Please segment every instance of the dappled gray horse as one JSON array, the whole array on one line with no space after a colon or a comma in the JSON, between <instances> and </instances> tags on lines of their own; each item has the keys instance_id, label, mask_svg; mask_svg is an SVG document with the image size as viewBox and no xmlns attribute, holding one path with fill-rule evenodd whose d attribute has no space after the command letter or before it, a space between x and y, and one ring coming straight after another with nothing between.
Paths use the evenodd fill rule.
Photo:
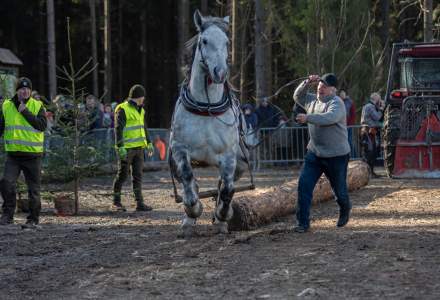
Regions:
<instances>
[{"instance_id":1,"label":"dappled gray horse","mask_svg":"<svg viewBox=\"0 0 440 300\"><path fill-rule=\"evenodd\" d=\"M202 213L203 208L198 195L198 185L193 173L191 163L196 162L218 167L220 171L219 188L216 208L214 214L217 231L221 233L227 233L227 221L231 219L233 213L231 203L234 193L234 180L237 180L246 168L244 157L245 150L240 143L240 133L245 131L244 117L241 113L238 102L232 93L227 78L229 67L227 62L228 58L228 41L227 32L230 18L203 17L198 10L194 14L194 22L199 33L187 43L187 47L193 51L191 70L189 77L183 83L180 95L175 107L171 128L170 141L170 157L169 161L172 175L183 185L183 202L186 215L182 223L182 234L189 237L193 232L196 220Z\"/></svg>"}]
</instances>

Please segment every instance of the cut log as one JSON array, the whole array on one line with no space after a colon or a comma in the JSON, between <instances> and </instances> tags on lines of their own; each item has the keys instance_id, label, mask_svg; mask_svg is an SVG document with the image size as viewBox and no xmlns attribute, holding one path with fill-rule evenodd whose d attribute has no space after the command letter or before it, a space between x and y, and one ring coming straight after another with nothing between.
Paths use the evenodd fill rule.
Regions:
<instances>
[{"instance_id":1,"label":"cut log","mask_svg":"<svg viewBox=\"0 0 440 300\"><path fill-rule=\"evenodd\" d=\"M258 189L238 196L234 198L232 205L234 212L233 218L229 222L229 230L250 230L267 223L276 218L294 213L297 199L297 179L293 179L281 185L267 189ZM347 183L349 191L356 190L368 184L369 178L369 168L367 164L361 161L349 162L347 178ZM330 200L335 198L327 178L323 175L319 180L315 188L313 195L313 204Z\"/></svg>"}]
</instances>

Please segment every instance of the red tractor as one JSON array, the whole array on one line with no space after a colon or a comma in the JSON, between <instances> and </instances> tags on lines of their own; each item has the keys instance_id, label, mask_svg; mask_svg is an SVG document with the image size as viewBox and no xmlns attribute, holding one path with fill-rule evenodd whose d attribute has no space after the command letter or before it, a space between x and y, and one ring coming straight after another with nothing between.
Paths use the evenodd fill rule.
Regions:
<instances>
[{"instance_id":1,"label":"red tractor","mask_svg":"<svg viewBox=\"0 0 440 300\"><path fill-rule=\"evenodd\" d=\"M389 177L440 178L440 58L440 43L397 43L393 45L387 87L385 105L383 139L385 168Z\"/></svg>"}]
</instances>

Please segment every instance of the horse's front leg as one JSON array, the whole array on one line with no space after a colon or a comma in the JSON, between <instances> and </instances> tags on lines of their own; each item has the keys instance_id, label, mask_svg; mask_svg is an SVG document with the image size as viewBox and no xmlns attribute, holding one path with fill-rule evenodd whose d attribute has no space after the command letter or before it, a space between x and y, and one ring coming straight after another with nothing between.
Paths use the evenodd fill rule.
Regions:
<instances>
[{"instance_id":1,"label":"horse's front leg","mask_svg":"<svg viewBox=\"0 0 440 300\"><path fill-rule=\"evenodd\" d=\"M193 232L193 227L196 223L196 219L202 214L203 208L202 204L198 196L198 186L195 179L190 162L190 158L187 149L182 146L175 146L172 150L174 162L176 167L176 176L183 186L184 193L183 196L183 202L186 215L182 223L182 234L184 237L191 236Z\"/></svg>"},{"instance_id":2,"label":"horse's front leg","mask_svg":"<svg viewBox=\"0 0 440 300\"><path fill-rule=\"evenodd\" d=\"M234 175L237 163L235 154L228 154L223 157L220 164L220 170L222 183L219 194L218 198L217 205L215 212L216 225L218 233L228 233L228 226L227 222L232 218L233 214L233 210L231 204L234 193Z\"/></svg>"}]
</instances>

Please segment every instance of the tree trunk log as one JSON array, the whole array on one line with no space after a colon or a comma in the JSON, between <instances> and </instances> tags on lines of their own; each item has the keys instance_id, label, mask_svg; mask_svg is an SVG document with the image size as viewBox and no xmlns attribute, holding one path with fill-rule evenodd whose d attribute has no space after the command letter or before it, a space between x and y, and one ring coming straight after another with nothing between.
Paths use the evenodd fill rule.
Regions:
<instances>
[{"instance_id":1,"label":"tree trunk log","mask_svg":"<svg viewBox=\"0 0 440 300\"><path fill-rule=\"evenodd\" d=\"M275 218L291 214L295 211L297 196L297 179L293 179L281 185L267 189L258 189L254 191L246 193L234 198L232 205L234 212L233 218L229 221L229 230L249 230L264 224L268 223ZM347 178L347 182L349 191L353 191L367 185L369 180L369 170L366 163L359 161L349 162ZM314 191L312 204L330 200L334 197L329 182L323 175L319 180Z\"/></svg>"}]
</instances>

